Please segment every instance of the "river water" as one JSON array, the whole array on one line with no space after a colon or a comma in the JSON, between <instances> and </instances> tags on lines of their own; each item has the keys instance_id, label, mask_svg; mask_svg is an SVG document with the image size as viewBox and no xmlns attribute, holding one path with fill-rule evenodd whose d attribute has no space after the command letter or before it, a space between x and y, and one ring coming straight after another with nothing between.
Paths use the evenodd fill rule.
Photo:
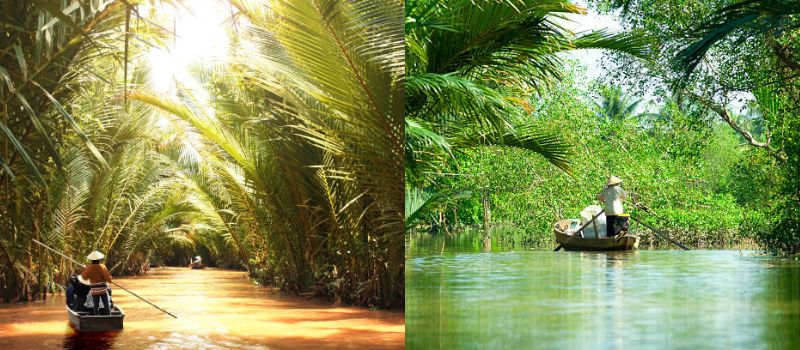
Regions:
<instances>
[{"instance_id":1,"label":"river water","mask_svg":"<svg viewBox=\"0 0 800 350\"><path fill-rule=\"evenodd\" d=\"M474 245L438 240L412 240L407 247L406 282L406 344L408 349L800 349L800 261L787 261L756 255L754 251L714 250L681 251L675 250L646 250L630 252L602 253L537 251L475 252Z\"/></svg>"},{"instance_id":2,"label":"river water","mask_svg":"<svg viewBox=\"0 0 800 350\"><path fill-rule=\"evenodd\" d=\"M99 333L79 333L74 331L67 320L63 295L50 298L45 302L0 306L0 350L20 349L366 349L401 349L404 343L404 317L402 312L376 311L360 308L338 307L315 301L283 295L273 289L255 286L249 282L244 272L209 269L195 270L184 268L160 268L138 277L114 279L121 285L176 315L179 319L173 319L121 290L114 290L114 300L126 313L123 331Z\"/></svg>"}]
</instances>

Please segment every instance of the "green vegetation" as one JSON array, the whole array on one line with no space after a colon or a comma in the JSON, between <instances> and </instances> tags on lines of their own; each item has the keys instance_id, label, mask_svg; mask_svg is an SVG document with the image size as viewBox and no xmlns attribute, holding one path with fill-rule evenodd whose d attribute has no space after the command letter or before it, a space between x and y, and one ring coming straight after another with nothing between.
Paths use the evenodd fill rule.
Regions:
<instances>
[{"instance_id":1,"label":"green vegetation","mask_svg":"<svg viewBox=\"0 0 800 350\"><path fill-rule=\"evenodd\" d=\"M477 4L472 1L448 1L424 0L406 2L406 70L408 74L406 85L406 154L406 226L411 229L429 212L451 200L469 195L466 191L440 192L435 185L448 175L443 172L455 155L479 147L500 145L522 149L539 154L561 170L569 171L569 145L554 134L537 129L529 123L534 108L528 101L528 96L543 91L561 78L562 52L585 48L605 48L640 56L645 55L645 49L636 36L624 33L594 32L577 35L562 28L556 20L566 15L583 13L583 8L564 1L481 1ZM483 193L484 203L488 193Z\"/></svg>"},{"instance_id":2,"label":"green vegetation","mask_svg":"<svg viewBox=\"0 0 800 350\"><path fill-rule=\"evenodd\" d=\"M175 96L150 89L145 54L151 46L166 45L173 37L161 16L143 15L156 8L151 2L94 0L72 5L50 0L29 2L2 1L0 88L3 140L0 149L0 276L4 301L35 299L56 288L73 269L67 262L30 242L33 237L78 258L95 248L107 253L107 264L114 275L142 272L150 263L183 263L197 251L216 266L245 268L260 282L274 284L287 291L328 297L336 302L392 308L403 304L402 138L403 74L401 4L396 1L372 1L363 4L337 1L232 1L223 5L231 9L229 34L233 40L226 63L196 67L194 75L210 97L179 84Z\"/></svg>"},{"instance_id":3,"label":"green vegetation","mask_svg":"<svg viewBox=\"0 0 800 350\"><path fill-rule=\"evenodd\" d=\"M666 230L679 241L696 246L737 244L752 234L739 235L740 227L750 230L768 225L768 217L761 215L761 202L769 193L770 180L775 194L776 174L769 174L771 159L758 159L758 154L739 146L740 140L733 131L707 117L704 122L698 124L694 111L673 101L657 113L640 114L627 119L611 120L596 112L589 96L578 88L586 83L566 81L549 91L537 112L538 118L532 121L541 130L557 132L581 154L573 157L571 176L548 165L542 157L521 150L497 147L484 147L468 151L455 157L449 172L455 174L437 183L440 189L481 190L488 193L494 230L506 244L521 246L552 246L552 224L557 218L576 217L585 206L596 203L595 196L601 189L608 175L615 174L625 180L623 187L631 194L627 209ZM437 227L449 230L483 224L483 207L480 198L471 197L442 207L443 214L431 222ZM634 202L644 204L661 217L656 218L633 207ZM647 236L644 242L653 242L655 237ZM750 177L751 173L762 174L758 179Z\"/></svg>"},{"instance_id":4,"label":"green vegetation","mask_svg":"<svg viewBox=\"0 0 800 350\"><path fill-rule=\"evenodd\" d=\"M600 85L571 76L571 67L559 59L547 63L509 62L505 51L494 51L492 57L514 66L488 70L502 77L477 79L500 100L512 106L502 110L507 125L538 135L549 135L543 147L515 147L514 142L481 143L478 147L441 147L450 153L417 146L407 158L406 181L419 187L418 201L435 200L435 204L416 206L421 209L406 226L442 232L481 224L488 233L492 222L505 238L517 244L551 244L551 223L562 217L577 217L579 210L593 202L607 176L614 174L627 180L623 187L633 194L631 202L644 204L659 216L641 213L629 203L628 209L687 243L698 245L725 245L753 239L775 254L794 254L800 251L798 159L800 110L798 88L800 47L796 1L640 1L597 1L590 3L603 11L619 13L627 33L627 44L641 49L634 51L611 45L609 60L613 65ZM425 121L431 130L449 141L454 130L476 129L466 121L471 114L445 88L427 90L448 92L421 100L437 102L436 109L407 107L409 117ZM520 21L530 14L526 9L554 4L547 1L487 2L519 13ZM475 42L453 38L459 32L436 20L412 22L431 23L431 31L441 30L447 46ZM538 51L564 51L558 40L539 41ZM478 14L486 6L470 9L483 25L490 14ZM519 80L542 78L538 84L519 84ZM407 23L407 37L419 37ZM441 115L452 117L443 123L435 124ZM417 101L412 88L407 104ZM409 67L409 80L420 73ZM491 123L481 128L491 135ZM505 22L497 25L498 30L509 28ZM641 96L653 96L653 101L643 101ZM544 18L551 19L558 13L547 13ZM433 36L426 41L436 43L439 37ZM414 46L407 38L407 52ZM559 8L575 8L570 3ZM461 196L435 196L442 193Z\"/></svg>"},{"instance_id":5,"label":"green vegetation","mask_svg":"<svg viewBox=\"0 0 800 350\"><path fill-rule=\"evenodd\" d=\"M714 116L739 134L744 141L762 155L753 156L763 160L765 154L775 161L766 172L776 174L777 180L753 184L757 188L773 195L769 197L759 196L760 216L770 218L771 225L757 229L757 238L769 251L781 255L800 253L800 217L797 210L800 199L799 167L800 103L800 2L791 0L688 1L597 1L601 9L621 9L624 24L632 29L644 32L662 51L652 59L635 65L625 58L619 58L623 68L617 78L638 76L641 84L642 69L646 69L651 79L644 80L652 85L655 80L670 86L675 93L709 110ZM756 118L760 139L733 117L729 104L743 95L753 96L751 104L759 113ZM778 192L769 186L776 182L780 186ZM754 176L762 171L752 168Z\"/></svg>"}]
</instances>

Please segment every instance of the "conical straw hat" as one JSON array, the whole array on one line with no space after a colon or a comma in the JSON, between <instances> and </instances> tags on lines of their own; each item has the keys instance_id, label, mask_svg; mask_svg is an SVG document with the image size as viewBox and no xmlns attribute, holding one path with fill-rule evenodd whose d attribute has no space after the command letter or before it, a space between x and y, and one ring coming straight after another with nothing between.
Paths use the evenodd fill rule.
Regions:
<instances>
[{"instance_id":1,"label":"conical straw hat","mask_svg":"<svg viewBox=\"0 0 800 350\"><path fill-rule=\"evenodd\" d=\"M100 260L104 258L104 254L101 253L101 252L94 250L96 251L91 252L87 257L88 260Z\"/></svg>"},{"instance_id":2,"label":"conical straw hat","mask_svg":"<svg viewBox=\"0 0 800 350\"><path fill-rule=\"evenodd\" d=\"M623 182L623 180L615 176L610 176L608 179L607 185L610 186L618 184Z\"/></svg>"}]
</instances>

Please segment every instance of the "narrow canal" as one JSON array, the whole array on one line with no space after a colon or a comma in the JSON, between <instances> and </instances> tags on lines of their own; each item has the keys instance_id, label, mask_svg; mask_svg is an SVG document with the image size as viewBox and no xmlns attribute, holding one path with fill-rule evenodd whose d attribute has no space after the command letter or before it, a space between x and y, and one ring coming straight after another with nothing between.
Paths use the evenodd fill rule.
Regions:
<instances>
[{"instance_id":1,"label":"narrow canal","mask_svg":"<svg viewBox=\"0 0 800 350\"><path fill-rule=\"evenodd\" d=\"M481 253L464 244L442 245L441 240L429 244L423 241L414 241L407 252L406 299L407 344L409 349L758 349L800 349L800 263L755 255L753 251L719 250L678 251L674 250L646 250L630 252L602 253L535 251L516 251Z\"/></svg>"},{"instance_id":2,"label":"narrow canal","mask_svg":"<svg viewBox=\"0 0 800 350\"><path fill-rule=\"evenodd\" d=\"M178 316L175 320L121 290L114 290L114 300L126 313L123 331L100 333L79 333L74 331L67 320L63 295L49 298L46 302L33 302L24 304L0 306L0 349L289 349L401 349L404 344L404 317L402 312L390 311L377 311L360 308L338 307L307 299L285 296L272 289L252 285L244 272L209 269L197 270L182 268L160 268L138 277L114 279L121 285Z\"/></svg>"}]
</instances>

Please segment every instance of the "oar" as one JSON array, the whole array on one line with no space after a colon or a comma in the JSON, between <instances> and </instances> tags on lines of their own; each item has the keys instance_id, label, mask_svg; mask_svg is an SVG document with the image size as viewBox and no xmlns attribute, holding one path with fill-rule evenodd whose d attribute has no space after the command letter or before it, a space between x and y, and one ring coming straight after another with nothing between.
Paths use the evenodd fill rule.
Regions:
<instances>
[{"instance_id":1,"label":"oar","mask_svg":"<svg viewBox=\"0 0 800 350\"><path fill-rule=\"evenodd\" d=\"M111 283L141 300L161 311L177 319L178 317L169 312L148 301L135 293L120 285L112 281ZM32 239L32 241L57 254L82 267L85 267L85 265L54 249L35 239Z\"/></svg>"},{"instance_id":2,"label":"oar","mask_svg":"<svg viewBox=\"0 0 800 350\"><path fill-rule=\"evenodd\" d=\"M659 236L663 238L676 245L684 250L690 250L689 248L679 242L672 239L668 236L665 234L663 234L658 231L649 225L633 216L631 216L632 219L638 223L641 224L646 227Z\"/></svg>"},{"instance_id":3,"label":"oar","mask_svg":"<svg viewBox=\"0 0 800 350\"><path fill-rule=\"evenodd\" d=\"M691 250L679 242L675 241L670 238L665 234L661 234L656 230L649 226L645 223L639 220L636 220L637 222L642 224L653 232L657 234L663 238L678 246L684 250ZM642 203L637 202L633 205L638 208L648 213L658 220L663 222L664 219L651 210L651 209Z\"/></svg>"},{"instance_id":4,"label":"oar","mask_svg":"<svg viewBox=\"0 0 800 350\"><path fill-rule=\"evenodd\" d=\"M602 209L597 215L593 216L591 220L582 226L577 230L574 232L580 232L591 223L593 223L597 217L603 213L605 209ZM560 250L563 246L564 245L560 244L553 250L556 251L556 252ZM596 232L597 237L599 237L599 232ZM595 231L597 231L596 226L595 227Z\"/></svg>"}]
</instances>

